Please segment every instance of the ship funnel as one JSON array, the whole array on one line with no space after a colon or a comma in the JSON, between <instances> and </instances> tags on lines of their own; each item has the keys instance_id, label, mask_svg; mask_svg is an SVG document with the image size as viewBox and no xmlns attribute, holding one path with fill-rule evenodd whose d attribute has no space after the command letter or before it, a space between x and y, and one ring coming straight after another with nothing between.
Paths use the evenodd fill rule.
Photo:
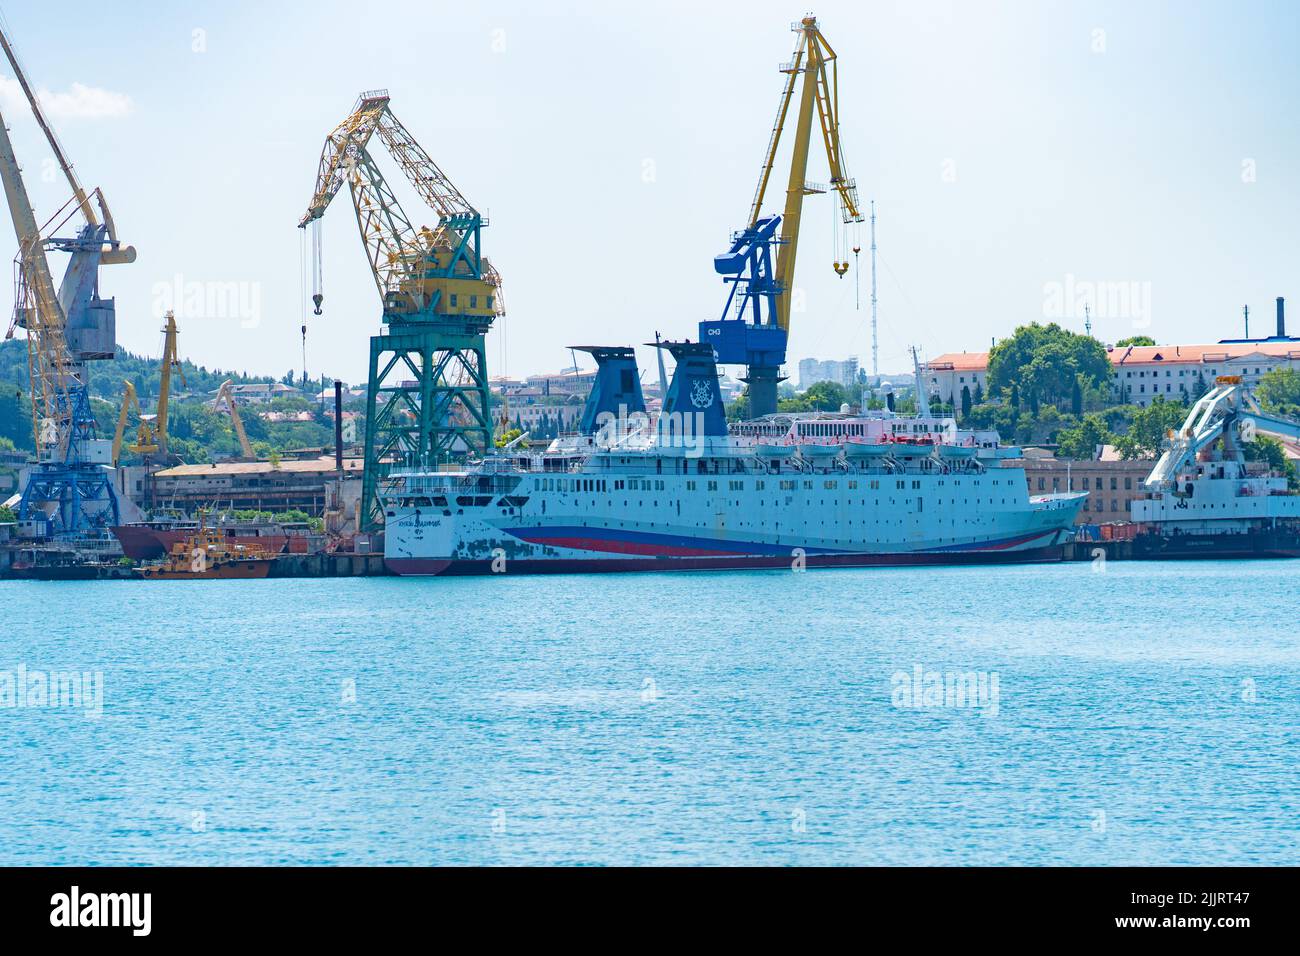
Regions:
<instances>
[{"instance_id":1,"label":"ship funnel","mask_svg":"<svg viewBox=\"0 0 1300 956\"><path fill-rule=\"evenodd\" d=\"M707 343L676 342L664 341L656 343L658 347L667 349L674 358L676 365L668 392L664 399L659 425L660 438L670 440L678 436L720 437L728 434L726 418L718 380L718 372L713 347Z\"/></svg>"},{"instance_id":2,"label":"ship funnel","mask_svg":"<svg viewBox=\"0 0 1300 956\"><path fill-rule=\"evenodd\" d=\"M582 435L595 435L602 426L601 415L608 414L619 418L646 411L634 349L629 346L575 346L571 348L591 354L597 363L597 375L588 397L579 426Z\"/></svg>"}]
</instances>

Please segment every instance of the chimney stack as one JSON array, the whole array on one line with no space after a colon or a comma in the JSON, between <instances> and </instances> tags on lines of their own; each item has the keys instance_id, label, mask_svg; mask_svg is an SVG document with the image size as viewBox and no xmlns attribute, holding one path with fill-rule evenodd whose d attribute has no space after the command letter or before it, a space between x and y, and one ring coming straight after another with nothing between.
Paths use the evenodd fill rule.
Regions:
<instances>
[{"instance_id":1,"label":"chimney stack","mask_svg":"<svg viewBox=\"0 0 1300 956\"><path fill-rule=\"evenodd\" d=\"M343 470L343 382L335 378L334 383L334 470L342 476Z\"/></svg>"},{"instance_id":2,"label":"chimney stack","mask_svg":"<svg viewBox=\"0 0 1300 956\"><path fill-rule=\"evenodd\" d=\"M1279 296L1276 300L1276 333L1278 338L1286 338L1285 325L1284 298Z\"/></svg>"}]
</instances>

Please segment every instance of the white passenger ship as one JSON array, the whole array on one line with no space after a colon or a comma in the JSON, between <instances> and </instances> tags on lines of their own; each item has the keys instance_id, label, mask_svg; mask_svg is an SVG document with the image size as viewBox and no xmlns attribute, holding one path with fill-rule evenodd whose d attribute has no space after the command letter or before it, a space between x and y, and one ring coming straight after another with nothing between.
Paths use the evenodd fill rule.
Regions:
<instances>
[{"instance_id":1,"label":"white passenger ship","mask_svg":"<svg viewBox=\"0 0 1300 956\"><path fill-rule=\"evenodd\" d=\"M577 437L554 441L543 453L505 451L458 470L406 469L392 473L384 491L386 565L396 574L601 571L891 565L1050 560L1058 558L1085 494L1030 495L1023 468L1003 466L1019 450L999 447L995 433L958 432L954 420L934 417L777 415L727 428L712 351L706 344L664 342L677 364L662 412L653 422L646 416L632 348L587 347L600 369Z\"/></svg>"}]
</instances>

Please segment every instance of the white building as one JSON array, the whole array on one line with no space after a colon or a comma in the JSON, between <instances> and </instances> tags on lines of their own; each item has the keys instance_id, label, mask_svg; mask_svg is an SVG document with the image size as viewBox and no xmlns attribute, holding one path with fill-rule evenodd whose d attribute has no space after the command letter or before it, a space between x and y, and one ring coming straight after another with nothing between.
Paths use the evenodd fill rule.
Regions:
<instances>
[{"instance_id":1,"label":"white building","mask_svg":"<svg viewBox=\"0 0 1300 956\"><path fill-rule=\"evenodd\" d=\"M983 352L945 353L922 366L922 373L927 385L927 397L937 394L943 402L952 401L956 407L960 407L963 388L969 389L973 401L978 391L982 397L988 393L987 376L988 352Z\"/></svg>"},{"instance_id":2,"label":"white building","mask_svg":"<svg viewBox=\"0 0 1300 956\"><path fill-rule=\"evenodd\" d=\"M858 374L858 360L856 356L850 356L843 360L819 360L811 358L802 359L798 366L800 389L805 389L818 382L829 381L850 387L856 385Z\"/></svg>"},{"instance_id":3,"label":"white building","mask_svg":"<svg viewBox=\"0 0 1300 956\"><path fill-rule=\"evenodd\" d=\"M237 401L243 404L265 404L275 398L284 397L300 397L304 394L301 389L279 382L256 382L258 383L237 384L231 385L231 391Z\"/></svg>"},{"instance_id":4,"label":"white building","mask_svg":"<svg viewBox=\"0 0 1300 956\"><path fill-rule=\"evenodd\" d=\"M1208 345L1131 346L1106 350L1112 366L1112 386L1115 400L1143 406L1149 405L1157 396L1179 402L1185 393L1188 398L1212 387L1218 376L1238 376L1247 387L1254 387L1262 376L1274 368L1300 369L1300 340L1227 342ZM987 395L988 352L945 353L926 364L922 368L931 394L937 393L944 402L951 398L959 404L962 387L969 387L973 397L977 386Z\"/></svg>"}]
</instances>

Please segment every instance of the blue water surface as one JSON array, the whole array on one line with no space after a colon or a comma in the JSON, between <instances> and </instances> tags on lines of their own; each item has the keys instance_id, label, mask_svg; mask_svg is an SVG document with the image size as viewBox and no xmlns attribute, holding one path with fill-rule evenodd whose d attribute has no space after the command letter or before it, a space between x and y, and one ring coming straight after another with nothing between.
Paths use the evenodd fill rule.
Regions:
<instances>
[{"instance_id":1,"label":"blue water surface","mask_svg":"<svg viewBox=\"0 0 1300 956\"><path fill-rule=\"evenodd\" d=\"M0 669L102 671L103 715L61 706L0 708L0 864L1300 864L1300 562L1110 563L1027 566L531 577L164 582L0 583ZM923 674L976 671L996 680L998 698L913 707L903 694L918 666Z\"/></svg>"}]
</instances>

